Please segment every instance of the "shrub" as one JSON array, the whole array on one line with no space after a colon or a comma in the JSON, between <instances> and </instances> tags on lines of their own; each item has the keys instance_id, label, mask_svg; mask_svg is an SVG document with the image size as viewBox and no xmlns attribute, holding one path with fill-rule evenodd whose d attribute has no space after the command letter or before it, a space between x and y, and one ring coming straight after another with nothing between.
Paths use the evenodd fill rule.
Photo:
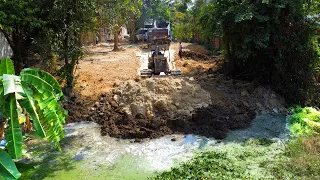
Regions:
<instances>
[{"instance_id":1,"label":"shrub","mask_svg":"<svg viewBox=\"0 0 320 180\"><path fill-rule=\"evenodd\" d=\"M290 128L290 129L294 134L303 135L303 134L308 135L319 134L320 132L320 112L317 108L307 107L303 108L299 106L298 107L292 108L290 110L292 114L289 118Z\"/></svg>"}]
</instances>

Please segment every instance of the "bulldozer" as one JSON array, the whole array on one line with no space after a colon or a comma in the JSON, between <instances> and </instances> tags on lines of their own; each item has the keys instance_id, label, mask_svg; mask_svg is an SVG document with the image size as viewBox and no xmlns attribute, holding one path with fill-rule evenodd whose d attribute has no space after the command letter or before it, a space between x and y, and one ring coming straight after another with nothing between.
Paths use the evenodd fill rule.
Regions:
<instances>
[{"instance_id":1,"label":"bulldozer","mask_svg":"<svg viewBox=\"0 0 320 180\"><path fill-rule=\"evenodd\" d=\"M170 51L169 49L171 41L168 37L167 34L162 33L158 31L154 32L152 32L153 37L152 38L149 42L148 47L149 51L148 56L148 69L146 69L140 70L140 76L143 77L150 77L153 75L160 75L162 72L166 75L170 75L177 76L181 75L181 71L176 69L175 70L174 64L171 59Z\"/></svg>"}]
</instances>

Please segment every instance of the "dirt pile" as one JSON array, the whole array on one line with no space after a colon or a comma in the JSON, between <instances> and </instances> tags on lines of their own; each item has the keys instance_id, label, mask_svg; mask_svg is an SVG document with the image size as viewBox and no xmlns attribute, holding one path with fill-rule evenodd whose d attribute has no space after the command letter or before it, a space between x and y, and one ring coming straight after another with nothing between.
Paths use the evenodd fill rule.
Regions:
<instances>
[{"instance_id":1,"label":"dirt pile","mask_svg":"<svg viewBox=\"0 0 320 180\"><path fill-rule=\"evenodd\" d=\"M100 124L102 134L120 138L155 138L174 133L195 134L220 139L224 139L231 130L245 128L250 126L252 121L257 114L275 113L286 113L283 99L271 90L263 87L256 87L251 83L234 80L229 80L220 74L204 74L198 77L184 78L153 78L142 80L138 82L132 81L128 81L115 88L112 93L104 94L100 96L98 101L88 104L83 101L76 99L72 101L67 108L70 114L69 122L82 121L93 121Z\"/></svg>"},{"instance_id":2,"label":"dirt pile","mask_svg":"<svg viewBox=\"0 0 320 180\"><path fill-rule=\"evenodd\" d=\"M93 121L100 124L102 134L120 138L154 138L174 133L193 134L221 139L225 138L230 130L249 127L255 115L270 113L286 113L285 103L283 98L267 88L257 86L253 83L230 79L224 75L218 73L224 61L222 57L213 57L208 60L204 60L206 55L199 53L201 57L184 58L176 62L177 68L182 70L184 77L180 78L164 77L156 77L145 79L110 81L117 85L110 91L103 90L104 94L99 96L89 103L72 97L66 106L70 114L69 122L82 121ZM116 72L113 68L109 69L115 74L119 74L118 72L127 72L116 67ZM103 89L107 84L103 83L98 88ZM115 80L120 78L112 78ZM84 97L87 95L82 93Z\"/></svg>"},{"instance_id":3,"label":"dirt pile","mask_svg":"<svg viewBox=\"0 0 320 180\"><path fill-rule=\"evenodd\" d=\"M208 107L211 103L210 94L201 88L198 84L193 81L193 78L180 78L166 77L164 78L152 78L146 79L136 82L132 80L126 82L113 90L114 95L114 99L127 114L133 117L141 116L152 121L159 121L162 119L178 119L182 117L190 117L196 109Z\"/></svg>"},{"instance_id":4,"label":"dirt pile","mask_svg":"<svg viewBox=\"0 0 320 180\"><path fill-rule=\"evenodd\" d=\"M109 135L113 137L122 138L153 138L160 137L164 135L173 133L169 127L168 127L165 121L151 121L147 119L143 116L138 116L134 117L127 114L123 108L121 108L111 95L102 95L99 101L94 103L89 112L90 120L96 122L101 125L101 131L102 135Z\"/></svg>"},{"instance_id":5,"label":"dirt pile","mask_svg":"<svg viewBox=\"0 0 320 180\"><path fill-rule=\"evenodd\" d=\"M211 59L211 57L206 55L207 54L203 54L196 52L188 50L184 50L182 54L183 57L186 58L190 58L195 60L199 59L200 60L207 60Z\"/></svg>"}]
</instances>

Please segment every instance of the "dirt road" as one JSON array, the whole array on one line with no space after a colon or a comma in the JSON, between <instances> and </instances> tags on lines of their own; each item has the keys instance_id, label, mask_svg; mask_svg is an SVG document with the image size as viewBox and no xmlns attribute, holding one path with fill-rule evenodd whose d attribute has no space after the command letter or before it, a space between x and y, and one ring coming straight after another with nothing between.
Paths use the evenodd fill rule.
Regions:
<instances>
[{"instance_id":1,"label":"dirt road","mask_svg":"<svg viewBox=\"0 0 320 180\"><path fill-rule=\"evenodd\" d=\"M115 83L119 83L125 81L129 79L134 79L137 75L138 69L140 66L140 57L137 57L137 53L141 51L137 45L129 45L123 46L121 51L116 52L112 51L112 47L108 46L101 46L93 46L85 48L88 53L84 59L80 60L76 70L77 82L75 85L75 90L82 96L95 100L102 94L110 91Z\"/></svg>"}]
</instances>

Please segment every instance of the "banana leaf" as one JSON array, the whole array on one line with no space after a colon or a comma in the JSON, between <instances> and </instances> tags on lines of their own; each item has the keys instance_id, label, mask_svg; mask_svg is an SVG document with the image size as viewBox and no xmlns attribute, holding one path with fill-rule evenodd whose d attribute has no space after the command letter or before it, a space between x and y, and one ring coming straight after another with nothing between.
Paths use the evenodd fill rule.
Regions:
<instances>
[{"instance_id":1,"label":"banana leaf","mask_svg":"<svg viewBox=\"0 0 320 180\"><path fill-rule=\"evenodd\" d=\"M45 130L48 140L52 142L55 142L59 148L58 143L64 136L63 125L65 122L66 115L67 113L59 104L54 96L52 92L47 92L42 94L39 92L34 94L34 98L37 104L42 113L38 113L40 117L41 121L41 123L43 126Z\"/></svg>"},{"instance_id":2,"label":"banana leaf","mask_svg":"<svg viewBox=\"0 0 320 180\"><path fill-rule=\"evenodd\" d=\"M19 100L19 99L23 99L23 96L24 92L21 86L21 81L19 76L11 75L7 74L3 74L2 79L4 91L4 96L11 93L14 93L16 97L15 98Z\"/></svg>"},{"instance_id":3,"label":"banana leaf","mask_svg":"<svg viewBox=\"0 0 320 180\"><path fill-rule=\"evenodd\" d=\"M10 102L9 106L10 110L10 119L8 122L8 126L6 130L5 135L7 142L7 147L9 155L14 159L17 159L21 157L22 155L22 133L18 118L17 107L17 102L14 94L10 94L9 96L10 98Z\"/></svg>"},{"instance_id":4,"label":"banana leaf","mask_svg":"<svg viewBox=\"0 0 320 180\"><path fill-rule=\"evenodd\" d=\"M48 83L39 77L31 74L22 74L20 75L22 83L27 83L34 87L41 93L45 93L47 91L51 92L53 91L53 87Z\"/></svg>"},{"instance_id":5,"label":"banana leaf","mask_svg":"<svg viewBox=\"0 0 320 180\"><path fill-rule=\"evenodd\" d=\"M15 73L14 67L12 62L9 58L5 58L1 60L0 65L0 76L2 76L4 74L9 74L14 75Z\"/></svg>"},{"instance_id":6,"label":"banana leaf","mask_svg":"<svg viewBox=\"0 0 320 180\"><path fill-rule=\"evenodd\" d=\"M8 180L12 179L14 180L20 178L21 174L20 173L17 169L14 163L11 158L4 150L0 149L0 180L2 175L4 179Z\"/></svg>"},{"instance_id":7,"label":"banana leaf","mask_svg":"<svg viewBox=\"0 0 320 180\"><path fill-rule=\"evenodd\" d=\"M35 105L35 101L33 97L33 93L32 89L26 86L22 86L22 87L24 90L25 94L25 98L21 103L22 106L24 107L31 117L34 126L37 134L42 138L46 137L46 134L42 125L40 121L39 115L38 114L37 109Z\"/></svg>"},{"instance_id":8,"label":"banana leaf","mask_svg":"<svg viewBox=\"0 0 320 180\"><path fill-rule=\"evenodd\" d=\"M43 81L48 84L53 88L53 92L57 100L61 100L59 99L63 97L63 94L61 88L59 84L52 75L46 72L34 69L27 68L27 69L22 70L22 72L20 74L21 78L22 76L23 81L30 82L34 82L33 78L37 77L41 79ZM37 84L32 84L35 86L39 86L41 83ZM27 77L29 78L26 78Z\"/></svg>"}]
</instances>

